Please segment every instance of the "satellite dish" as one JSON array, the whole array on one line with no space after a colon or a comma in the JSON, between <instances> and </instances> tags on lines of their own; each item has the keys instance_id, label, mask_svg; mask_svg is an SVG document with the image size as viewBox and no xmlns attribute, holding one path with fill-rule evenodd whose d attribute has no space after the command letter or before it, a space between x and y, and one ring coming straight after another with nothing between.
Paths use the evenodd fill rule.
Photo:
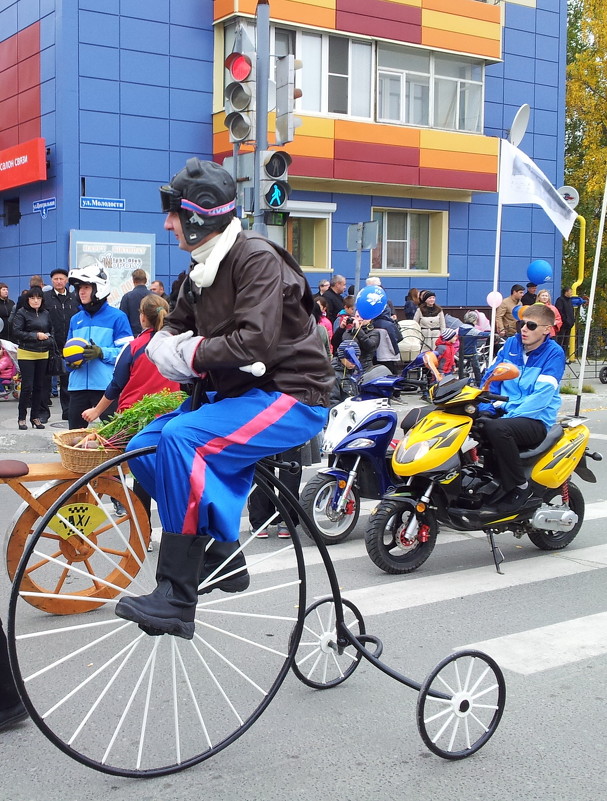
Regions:
<instances>
[{"instance_id":1,"label":"satellite dish","mask_svg":"<svg viewBox=\"0 0 607 801\"><path fill-rule=\"evenodd\" d=\"M516 148L523 138L527 129L530 113L530 106L527 104L523 104L516 113L508 134L508 141Z\"/></svg>"},{"instance_id":2,"label":"satellite dish","mask_svg":"<svg viewBox=\"0 0 607 801\"><path fill-rule=\"evenodd\" d=\"M561 186L557 191L565 201L571 208L575 209L579 202L579 194L575 188L571 186Z\"/></svg>"}]
</instances>

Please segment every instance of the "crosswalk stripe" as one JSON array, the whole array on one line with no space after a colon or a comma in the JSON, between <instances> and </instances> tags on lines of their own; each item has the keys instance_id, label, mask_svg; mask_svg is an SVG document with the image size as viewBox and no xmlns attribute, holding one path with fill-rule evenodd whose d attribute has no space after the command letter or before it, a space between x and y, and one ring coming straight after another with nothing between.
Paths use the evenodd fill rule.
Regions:
<instances>
[{"instance_id":1,"label":"crosswalk stripe","mask_svg":"<svg viewBox=\"0 0 607 801\"><path fill-rule=\"evenodd\" d=\"M478 649L493 657L502 668L526 675L562 666L607 653L607 613L600 613L583 617L463 646L466 649Z\"/></svg>"},{"instance_id":2,"label":"crosswalk stripe","mask_svg":"<svg viewBox=\"0 0 607 801\"><path fill-rule=\"evenodd\" d=\"M405 577L399 581L355 589L343 588L343 594L359 608L364 616L373 616L395 611L508 588L551 579L573 575L607 567L607 544L591 547L540 555L508 564L503 575L499 575L488 566L427 577Z\"/></svg>"}]
</instances>

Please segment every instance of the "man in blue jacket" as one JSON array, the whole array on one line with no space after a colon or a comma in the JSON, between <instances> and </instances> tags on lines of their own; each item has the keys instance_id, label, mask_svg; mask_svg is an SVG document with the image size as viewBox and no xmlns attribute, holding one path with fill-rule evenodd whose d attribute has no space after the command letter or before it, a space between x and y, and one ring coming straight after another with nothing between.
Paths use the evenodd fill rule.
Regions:
<instances>
[{"instance_id":1,"label":"man in blue jacket","mask_svg":"<svg viewBox=\"0 0 607 801\"><path fill-rule=\"evenodd\" d=\"M85 339L90 344L84 349L82 365L70 372L68 388L70 394L68 424L70 429L87 428L87 423L81 416L83 411L96 405L112 378L115 363L124 345L133 339L130 323L125 313L111 306L106 302L111 290L106 268L93 256L84 256L78 267L69 272L69 282L74 286L80 301L80 309L71 319L67 339L75 337ZM105 418L114 411L111 407L104 414Z\"/></svg>"},{"instance_id":2,"label":"man in blue jacket","mask_svg":"<svg viewBox=\"0 0 607 801\"><path fill-rule=\"evenodd\" d=\"M524 473L520 451L533 448L540 444L555 421L561 404L559 384L565 370L565 358L563 350L550 336L550 330L554 323L554 312L542 303L528 307L519 333L507 339L493 362L510 362L519 368L520 373L517 378L491 384L491 391L508 396L509 400L501 405L497 402L490 410L502 416L485 419L483 429L484 435L496 456L495 466L502 489L505 493L494 506L498 512L515 512L522 508L530 497L530 489Z\"/></svg>"}]
</instances>

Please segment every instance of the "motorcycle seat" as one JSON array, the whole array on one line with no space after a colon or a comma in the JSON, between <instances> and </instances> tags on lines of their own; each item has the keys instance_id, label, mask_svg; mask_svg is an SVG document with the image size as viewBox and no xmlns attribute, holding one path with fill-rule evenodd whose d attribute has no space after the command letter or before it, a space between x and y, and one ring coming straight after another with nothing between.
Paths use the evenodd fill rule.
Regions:
<instances>
[{"instance_id":1,"label":"motorcycle seat","mask_svg":"<svg viewBox=\"0 0 607 801\"><path fill-rule=\"evenodd\" d=\"M562 425L558 424L554 424L548 431L544 439L540 444L531 450L523 451L519 454L522 460L531 460L537 458L547 451L559 440L563 433Z\"/></svg>"}]
</instances>

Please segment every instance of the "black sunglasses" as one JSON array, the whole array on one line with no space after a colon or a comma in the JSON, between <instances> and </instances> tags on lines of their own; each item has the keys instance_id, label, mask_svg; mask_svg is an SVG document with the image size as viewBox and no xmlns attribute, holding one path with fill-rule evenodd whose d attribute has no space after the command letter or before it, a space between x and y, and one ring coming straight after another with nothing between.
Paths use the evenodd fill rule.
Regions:
<instances>
[{"instance_id":1,"label":"black sunglasses","mask_svg":"<svg viewBox=\"0 0 607 801\"><path fill-rule=\"evenodd\" d=\"M537 322L533 321L529 320L531 321L524 321L522 324L521 328L526 326L530 331L533 331L537 329L539 324Z\"/></svg>"}]
</instances>

